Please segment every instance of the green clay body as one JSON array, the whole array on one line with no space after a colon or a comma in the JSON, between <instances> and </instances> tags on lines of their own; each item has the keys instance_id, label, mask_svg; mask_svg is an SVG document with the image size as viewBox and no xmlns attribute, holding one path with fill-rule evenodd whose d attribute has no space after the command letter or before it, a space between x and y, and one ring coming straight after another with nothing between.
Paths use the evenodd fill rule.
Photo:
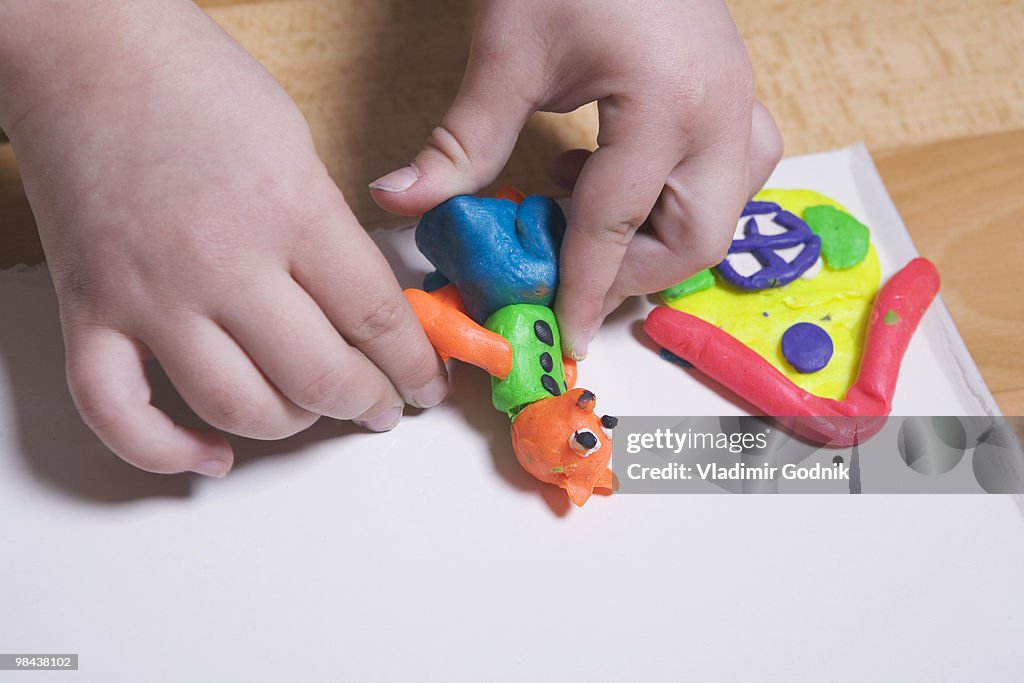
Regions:
<instances>
[{"instance_id":1,"label":"green clay body","mask_svg":"<svg viewBox=\"0 0 1024 683\"><path fill-rule=\"evenodd\" d=\"M867 256L870 239L869 229L849 214L827 205L808 207L803 215L804 220L813 232L821 238L821 254L829 268L841 270L850 268L860 263Z\"/></svg>"},{"instance_id":2,"label":"green clay body","mask_svg":"<svg viewBox=\"0 0 1024 683\"><path fill-rule=\"evenodd\" d=\"M513 420L525 406L547 397L560 394L566 391L565 372L561 352L559 332L553 311L545 306L530 304L512 304L499 309L485 321L484 327L509 341L513 355L512 370L505 379L492 378L492 401L495 409L507 413Z\"/></svg>"},{"instance_id":3,"label":"green clay body","mask_svg":"<svg viewBox=\"0 0 1024 683\"><path fill-rule=\"evenodd\" d=\"M715 285L715 281L714 276L710 269L705 269L685 280L667 289L663 290L660 294L663 300L668 303L689 295L709 288Z\"/></svg>"}]
</instances>

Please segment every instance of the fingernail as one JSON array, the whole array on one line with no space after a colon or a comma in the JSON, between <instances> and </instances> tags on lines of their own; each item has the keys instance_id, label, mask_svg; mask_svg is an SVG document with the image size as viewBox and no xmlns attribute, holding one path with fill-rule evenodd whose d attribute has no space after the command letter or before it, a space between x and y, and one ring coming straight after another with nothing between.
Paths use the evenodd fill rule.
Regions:
<instances>
[{"instance_id":1,"label":"fingernail","mask_svg":"<svg viewBox=\"0 0 1024 683\"><path fill-rule=\"evenodd\" d=\"M585 359L589 350L589 345L604 322L606 316L602 316L589 328L580 333L573 341L570 347L570 357L579 362Z\"/></svg>"},{"instance_id":2,"label":"fingernail","mask_svg":"<svg viewBox=\"0 0 1024 683\"><path fill-rule=\"evenodd\" d=\"M407 190L416 182L419 177L419 173L417 169L412 163L406 166L385 175L370 183L369 188L373 190L377 190L387 192L401 192Z\"/></svg>"},{"instance_id":3,"label":"fingernail","mask_svg":"<svg viewBox=\"0 0 1024 683\"><path fill-rule=\"evenodd\" d=\"M412 401L415 406L422 408L430 408L440 403L446 396L449 390L448 382L446 377L439 376L417 391L412 396Z\"/></svg>"},{"instance_id":4,"label":"fingernail","mask_svg":"<svg viewBox=\"0 0 1024 683\"><path fill-rule=\"evenodd\" d=\"M353 420L354 423L366 429L376 432L383 432L391 430L398 424L401 419L403 412L402 408L389 408L376 417L364 420Z\"/></svg>"},{"instance_id":5,"label":"fingernail","mask_svg":"<svg viewBox=\"0 0 1024 683\"><path fill-rule=\"evenodd\" d=\"M230 468L230 463L221 460L211 459L200 462L191 469L196 473L211 477L220 478L226 475Z\"/></svg>"},{"instance_id":6,"label":"fingernail","mask_svg":"<svg viewBox=\"0 0 1024 683\"><path fill-rule=\"evenodd\" d=\"M582 361L587 357L589 344L593 336L593 332L584 332L577 336L572 342L570 348L570 357L577 362Z\"/></svg>"}]
</instances>

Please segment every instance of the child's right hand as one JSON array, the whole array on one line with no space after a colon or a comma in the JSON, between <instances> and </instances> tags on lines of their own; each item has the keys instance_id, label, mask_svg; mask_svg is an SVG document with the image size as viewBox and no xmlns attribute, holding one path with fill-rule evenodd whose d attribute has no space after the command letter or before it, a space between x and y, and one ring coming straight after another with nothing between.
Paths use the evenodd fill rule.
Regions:
<instances>
[{"instance_id":1,"label":"child's right hand","mask_svg":"<svg viewBox=\"0 0 1024 683\"><path fill-rule=\"evenodd\" d=\"M371 183L374 199L387 211L416 216L457 194L474 193L494 180L506 163L528 118L537 111L568 112L596 100L600 122L595 153L577 149L560 158L559 178L573 193L560 255L560 279L554 304L565 354L581 360L602 320L630 296L655 293L721 261L726 255L742 208L764 183L782 154L782 138L768 110L754 101L754 81L749 56L724 0L646 0L640 4L615 0L486 0L482 4L462 85L452 105L411 163Z\"/></svg>"},{"instance_id":2,"label":"child's right hand","mask_svg":"<svg viewBox=\"0 0 1024 683\"><path fill-rule=\"evenodd\" d=\"M271 76L188 0L134 0L130 3L41 0L4 4L6 28L0 28L0 123L14 146L59 298L71 392L83 419L117 455L146 470L169 473L189 470L220 477L232 466L232 451L221 433L178 426L152 405L142 362L152 352L189 405L210 425L231 433L262 439L281 438L306 428L321 415L354 420L375 431L397 424L405 401L425 407L438 403L448 391L444 370L416 320L386 262L354 217L318 158L303 116Z\"/></svg>"}]
</instances>

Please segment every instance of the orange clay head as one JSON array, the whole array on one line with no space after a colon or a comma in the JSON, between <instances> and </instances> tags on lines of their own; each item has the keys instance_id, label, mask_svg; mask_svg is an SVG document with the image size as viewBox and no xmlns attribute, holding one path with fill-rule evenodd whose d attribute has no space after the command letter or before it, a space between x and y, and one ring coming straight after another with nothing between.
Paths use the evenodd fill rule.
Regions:
<instances>
[{"instance_id":1,"label":"orange clay head","mask_svg":"<svg viewBox=\"0 0 1024 683\"><path fill-rule=\"evenodd\" d=\"M574 389L560 395L544 398L529 405L516 416L512 424L512 436L513 448L522 467L539 480L558 486L565 490L575 506L583 506L596 488L611 490L613 486L613 473L608 467L612 453L611 433L618 420L611 416L598 417L594 411L597 397L585 389Z\"/></svg>"}]
</instances>

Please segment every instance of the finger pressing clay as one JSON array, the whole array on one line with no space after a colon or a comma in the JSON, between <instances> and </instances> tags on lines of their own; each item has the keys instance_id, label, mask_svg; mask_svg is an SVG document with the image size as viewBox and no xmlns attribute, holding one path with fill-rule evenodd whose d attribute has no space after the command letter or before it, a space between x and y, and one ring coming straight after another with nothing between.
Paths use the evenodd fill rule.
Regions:
<instances>
[{"instance_id":1,"label":"finger pressing clay","mask_svg":"<svg viewBox=\"0 0 1024 683\"><path fill-rule=\"evenodd\" d=\"M438 270L429 276L429 284L439 288L431 293L415 290L405 291L432 344L443 358L453 357L485 369L492 377L492 404L512 419L512 443L517 458L524 469L540 481L561 487L575 505L583 506L596 489L612 490L614 480L609 466L612 450L611 432L618 420L611 416L597 417L595 394L585 389L574 389L577 365L562 358L558 324L550 307L557 289L558 251L566 224L560 208L551 198L523 195L515 189L504 189L501 198L454 197L423 216L416 229L416 244Z\"/></svg>"},{"instance_id":2,"label":"finger pressing clay","mask_svg":"<svg viewBox=\"0 0 1024 683\"><path fill-rule=\"evenodd\" d=\"M416 245L437 269L439 275L432 276L434 280L444 279L454 284L460 293L470 316L481 324L502 306L523 303L551 306L558 283L558 253L565 228L564 215L555 201L547 197L528 196L519 203L509 199L485 198L463 195L448 200L423 216L416 228Z\"/></svg>"}]
</instances>

